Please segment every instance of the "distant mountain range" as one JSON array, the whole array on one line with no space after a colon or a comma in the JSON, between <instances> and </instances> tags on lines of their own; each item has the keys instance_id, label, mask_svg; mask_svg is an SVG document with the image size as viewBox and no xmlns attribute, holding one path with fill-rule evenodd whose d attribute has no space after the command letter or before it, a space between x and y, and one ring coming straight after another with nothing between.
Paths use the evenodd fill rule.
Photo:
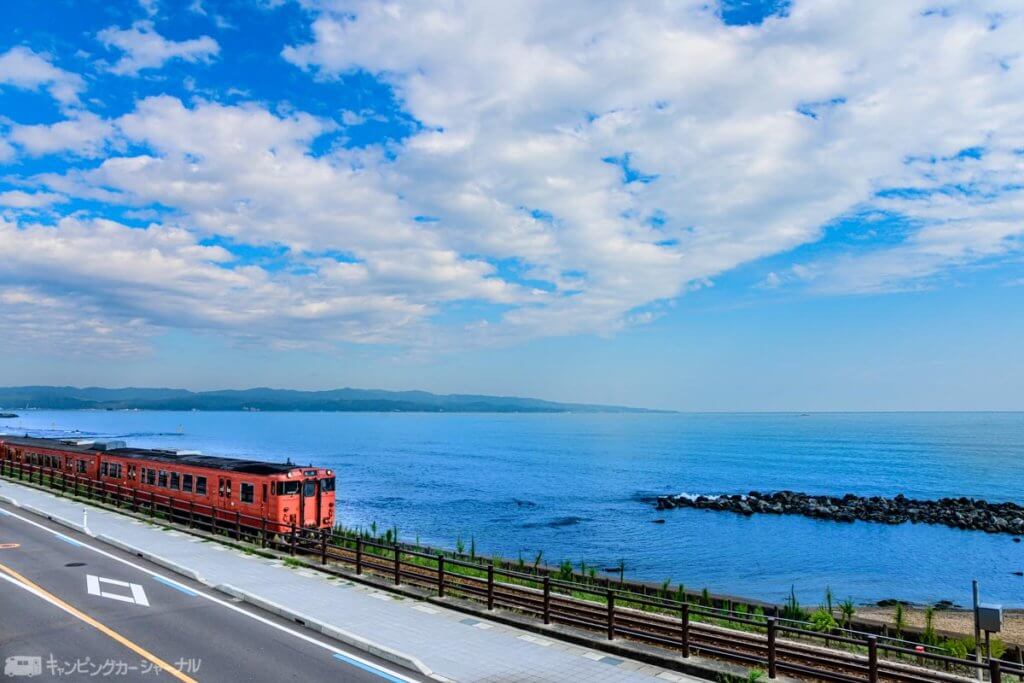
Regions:
<instances>
[{"instance_id":1,"label":"distant mountain range","mask_svg":"<svg viewBox=\"0 0 1024 683\"><path fill-rule=\"evenodd\" d=\"M322 391L303 391L261 388L196 392L180 389L156 388L125 388L26 386L0 388L0 407L8 409L96 409L119 410L125 409L198 411L246 411L399 412L434 412L629 413L666 412L632 407L562 403L529 398L455 394L440 395L422 391L401 391L369 390L347 388Z\"/></svg>"}]
</instances>

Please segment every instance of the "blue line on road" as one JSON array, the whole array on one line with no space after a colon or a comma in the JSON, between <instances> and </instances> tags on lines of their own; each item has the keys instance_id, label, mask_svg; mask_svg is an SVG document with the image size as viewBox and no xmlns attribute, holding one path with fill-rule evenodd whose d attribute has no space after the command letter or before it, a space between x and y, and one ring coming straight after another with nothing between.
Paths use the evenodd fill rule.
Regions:
<instances>
[{"instance_id":1,"label":"blue line on road","mask_svg":"<svg viewBox=\"0 0 1024 683\"><path fill-rule=\"evenodd\" d=\"M169 587L179 591L191 597L196 597L197 593L183 586L176 584L176 583L159 576L152 577L157 581Z\"/></svg>"},{"instance_id":2,"label":"blue line on road","mask_svg":"<svg viewBox=\"0 0 1024 683\"><path fill-rule=\"evenodd\" d=\"M78 547L84 547L82 544L70 538L60 534L56 534L57 538L73 546Z\"/></svg>"},{"instance_id":3,"label":"blue line on road","mask_svg":"<svg viewBox=\"0 0 1024 683\"><path fill-rule=\"evenodd\" d=\"M334 653L333 657L350 665L366 671L392 683L407 683L407 682L380 670L339 653Z\"/></svg>"}]
</instances>

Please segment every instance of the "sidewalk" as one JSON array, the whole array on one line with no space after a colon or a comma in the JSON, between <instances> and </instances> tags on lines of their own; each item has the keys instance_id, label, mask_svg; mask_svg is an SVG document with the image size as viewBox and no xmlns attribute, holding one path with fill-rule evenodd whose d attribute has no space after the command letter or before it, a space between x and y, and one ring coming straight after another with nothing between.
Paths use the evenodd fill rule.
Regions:
<instances>
[{"instance_id":1,"label":"sidewalk","mask_svg":"<svg viewBox=\"0 0 1024 683\"><path fill-rule=\"evenodd\" d=\"M146 554L156 555L180 567L181 572L226 592L255 595L262 601L283 606L323 624L421 662L435 680L463 683L510 681L600 683L678 681L699 681L694 677L580 647L465 615L430 603L406 598L308 570L289 568L279 561L248 554L175 531L168 531L128 517L89 506L88 519L89 533L109 537ZM84 505L7 481L0 481L0 496L80 527Z\"/></svg>"}]
</instances>

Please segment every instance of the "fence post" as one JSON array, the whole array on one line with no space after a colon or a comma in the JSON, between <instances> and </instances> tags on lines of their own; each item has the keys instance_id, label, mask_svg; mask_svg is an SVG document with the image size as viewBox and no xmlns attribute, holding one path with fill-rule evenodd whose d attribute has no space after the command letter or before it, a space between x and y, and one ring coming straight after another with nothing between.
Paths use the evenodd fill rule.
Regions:
<instances>
[{"instance_id":1,"label":"fence post","mask_svg":"<svg viewBox=\"0 0 1024 683\"><path fill-rule=\"evenodd\" d=\"M551 601L550 586L550 577L546 575L543 580L543 622L547 625L551 623L550 618L550 605Z\"/></svg>"},{"instance_id":2,"label":"fence post","mask_svg":"<svg viewBox=\"0 0 1024 683\"><path fill-rule=\"evenodd\" d=\"M241 540L240 511L236 509L235 529L236 533L236 539Z\"/></svg>"},{"instance_id":3,"label":"fence post","mask_svg":"<svg viewBox=\"0 0 1024 683\"><path fill-rule=\"evenodd\" d=\"M294 556L296 552L296 526L294 522L292 522L290 532L290 555Z\"/></svg>"},{"instance_id":4,"label":"fence post","mask_svg":"<svg viewBox=\"0 0 1024 683\"><path fill-rule=\"evenodd\" d=\"M445 585L445 558L443 554L438 554L437 558L438 566L438 595L441 599L444 597Z\"/></svg>"},{"instance_id":5,"label":"fence post","mask_svg":"<svg viewBox=\"0 0 1024 683\"><path fill-rule=\"evenodd\" d=\"M266 549L267 543L267 519L264 515L261 518L261 547Z\"/></svg>"},{"instance_id":6,"label":"fence post","mask_svg":"<svg viewBox=\"0 0 1024 683\"><path fill-rule=\"evenodd\" d=\"M401 584L401 569L400 548L397 542L393 545L394 559L394 584L397 586Z\"/></svg>"},{"instance_id":7,"label":"fence post","mask_svg":"<svg viewBox=\"0 0 1024 683\"><path fill-rule=\"evenodd\" d=\"M878 683L879 674L878 669L877 635L870 635L867 637L868 645L868 667L869 671L868 676L869 683Z\"/></svg>"},{"instance_id":8,"label":"fence post","mask_svg":"<svg viewBox=\"0 0 1024 683\"><path fill-rule=\"evenodd\" d=\"M189 520L188 522L189 528L194 528L194 501L189 499Z\"/></svg>"},{"instance_id":9,"label":"fence post","mask_svg":"<svg viewBox=\"0 0 1024 683\"><path fill-rule=\"evenodd\" d=\"M155 494L151 492L150 495L150 509L151 517L156 517L156 505Z\"/></svg>"},{"instance_id":10,"label":"fence post","mask_svg":"<svg viewBox=\"0 0 1024 683\"><path fill-rule=\"evenodd\" d=\"M682 657L687 659L690 655L689 630L689 603L683 602L681 609L681 643Z\"/></svg>"},{"instance_id":11,"label":"fence post","mask_svg":"<svg viewBox=\"0 0 1024 683\"><path fill-rule=\"evenodd\" d=\"M321 529L321 564L326 566L327 562L327 529Z\"/></svg>"},{"instance_id":12,"label":"fence post","mask_svg":"<svg viewBox=\"0 0 1024 683\"><path fill-rule=\"evenodd\" d=\"M138 513L139 510L138 501L137 489L132 488L132 506L133 512ZM77 496L77 474L75 477L75 490Z\"/></svg>"},{"instance_id":13,"label":"fence post","mask_svg":"<svg viewBox=\"0 0 1024 683\"><path fill-rule=\"evenodd\" d=\"M777 655L776 648L777 626L777 619L771 616L767 621L768 677L774 679L777 675Z\"/></svg>"},{"instance_id":14,"label":"fence post","mask_svg":"<svg viewBox=\"0 0 1024 683\"><path fill-rule=\"evenodd\" d=\"M997 659L993 659L989 652L989 661L990 683L1001 683L1001 674L1000 661Z\"/></svg>"},{"instance_id":15,"label":"fence post","mask_svg":"<svg viewBox=\"0 0 1024 683\"><path fill-rule=\"evenodd\" d=\"M361 576L362 572L363 541L360 535L356 540L356 574Z\"/></svg>"},{"instance_id":16,"label":"fence post","mask_svg":"<svg viewBox=\"0 0 1024 683\"><path fill-rule=\"evenodd\" d=\"M609 588L606 595L607 599L607 636L608 640L614 640L615 624L615 618L614 607L615 599L613 591Z\"/></svg>"},{"instance_id":17,"label":"fence post","mask_svg":"<svg viewBox=\"0 0 1024 683\"><path fill-rule=\"evenodd\" d=\"M487 609L492 612L494 608L494 567L493 562L489 562L487 569Z\"/></svg>"}]
</instances>

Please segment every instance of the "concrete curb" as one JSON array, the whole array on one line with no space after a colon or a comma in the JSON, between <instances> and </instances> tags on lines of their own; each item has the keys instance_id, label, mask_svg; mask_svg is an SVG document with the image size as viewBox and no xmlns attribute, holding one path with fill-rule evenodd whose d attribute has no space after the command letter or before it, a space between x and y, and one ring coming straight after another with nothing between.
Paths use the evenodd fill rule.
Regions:
<instances>
[{"instance_id":1,"label":"concrete curb","mask_svg":"<svg viewBox=\"0 0 1024 683\"><path fill-rule=\"evenodd\" d=\"M119 540L102 534L95 537L97 540L113 546L123 551L143 558L153 563L205 585L211 585L196 571L160 556L149 552L141 551L134 547Z\"/></svg>"},{"instance_id":2,"label":"concrete curb","mask_svg":"<svg viewBox=\"0 0 1024 683\"><path fill-rule=\"evenodd\" d=\"M435 680L446 681L450 679L436 675L417 658L378 644L303 614L291 610L248 592L226 584L213 586L194 570L152 553L140 549L104 534L95 535L77 524L62 517L28 505L19 505L15 500L1 495L0 500L48 520L94 537L98 541L147 560L171 571L213 588L220 592L287 619L301 624L328 637L389 662Z\"/></svg>"},{"instance_id":3,"label":"concrete curb","mask_svg":"<svg viewBox=\"0 0 1024 683\"><path fill-rule=\"evenodd\" d=\"M20 508L35 515L40 516L64 526L95 538L95 534L90 531L82 525L71 521L63 517L29 505L19 505Z\"/></svg>"},{"instance_id":4,"label":"concrete curb","mask_svg":"<svg viewBox=\"0 0 1024 683\"><path fill-rule=\"evenodd\" d=\"M448 680L436 675L417 658L375 643L304 614L297 612L228 584L214 586L216 590L282 617L299 623L324 635L404 668L416 671L425 676L437 680Z\"/></svg>"}]
</instances>

